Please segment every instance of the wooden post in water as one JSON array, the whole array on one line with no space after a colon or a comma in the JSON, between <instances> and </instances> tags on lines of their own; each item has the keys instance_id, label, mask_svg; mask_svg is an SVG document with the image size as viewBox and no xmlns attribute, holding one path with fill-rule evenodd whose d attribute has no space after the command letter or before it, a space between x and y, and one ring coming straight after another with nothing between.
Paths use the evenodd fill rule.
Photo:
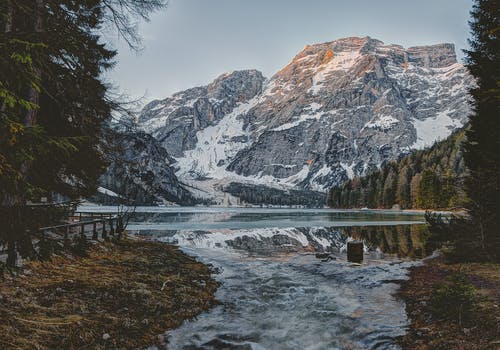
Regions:
<instances>
[{"instance_id":1,"label":"wooden post in water","mask_svg":"<svg viewBox=\"0 0 500 350\"><path fill-rule=\"evenodd\" d=\"M351 241L347 243L347 260L352 262L361 263L363 260L363 242L361 241Z\"/></svg>"}]
</instances>

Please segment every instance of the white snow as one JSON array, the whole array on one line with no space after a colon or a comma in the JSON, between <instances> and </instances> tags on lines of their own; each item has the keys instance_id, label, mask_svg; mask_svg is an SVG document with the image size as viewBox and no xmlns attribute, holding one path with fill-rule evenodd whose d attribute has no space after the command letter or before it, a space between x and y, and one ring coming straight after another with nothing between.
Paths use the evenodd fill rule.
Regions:
<instances>
[{"instance_id":1,"label":"white snow","mask_svg":"<svg viewBox=\"0 0 500 350\"><path fill-rule=\"evenodd\" d=\"M391 116L387 115L379 115L381 116L377 116L364 125L361 131L366 128L371 128L383 130L388 130L392 128L392 126L400 122L399 120Z\"/></svg>"},{"instance_id":2,"label":"white snow","mask_svg":"<svg viewBox=\"0 0 500 350\"><path fill-rule=\"evenodd\" d=\"M412 122L417 134L417 141L410 147L414 149L421 149L430 146L439 140L448 137L455 128L463 127L463 123L459 120L453 119L449 116L450 110L446 110L441 112L440 112L435 116L423 120L413 119Z\"/></svg>"},{"instance_id":3,"label":"white snow","mask_svg":"<svg viewBox=\"0 0 500 350\"><path fill-rule=\"evenodd\" d=\"M175 241L179 246L188 247L220 249L227 249L228 245L227 242L243 237L250 237L259 240L272 237L276 235L285 235L299 242L303 247L307 247L311 243L306 235L298 229L292 228L267 228L245 229L234 230L220 229L207 231L207 234L195 234L191 231L185 230L177 231L174 237L164 237L159 240L168 241L166 242ZM312 228L310 234L310 238L325 248L330 246L331 242L317 234L322 230L319 228Z\"/></svg>"},{"instance_id":4,"label":"white snow","mask_svg":"<svg viewBox=\"0 0 500 350\"><path fill-rule=\"evenodd\" d=\"M312 113L310 114L303 114L298 116L294 116L290 122L283 124L275 128L271 129L271 131L281 131L290 129L299 125L309 120L319 120L326 114L323 112L316 112L320 107L321 109L321 105L315 103L310 104Z\"/></svg>"},{"instance_id":5,"label":"white snow","mask_svg":"<svg viewBox=\"0 0 500 350\"><path fill-rule=\"evenodd\" d=\"M241 149L245 147L246 143L230 140L234 137L239 136L249 136L243 129L243 121L238 117L250 109L258 102L258 98L255 98L246 103L239 104L231 113L227 115L216 124L199 131L196 135L198 142L195 148L191 150L185 151L184 156L177 159L178 165L183 173L194 171L201 175L216 176L218 172L223 171L223 169L217 165L220 161L224 161L234 156Z\"/></svg>"},{"instance_id":6,"label":"white snow","mask_svg":"<svg viewBox=\"0 0 500 350\"><path fill-rule=\"evenodd\" d=\"M324 64L323 64L316 68L313 68L314 72L312 79L312 84L308 92L309 92L315 95L319 93L323 87L324 83L333 72L338 71L346 71L350 69L356 62L360 55L359 51L343 51L339 52L334 52L334 56L331 60Z\"/></svg>"},{"instance_id":7,"label":"white snow","mask_svg":"<svg viewBox=\"0 0 500 350\"><path fill-rule=\"evenodd\" d=\"M354 170L355 169L353 169L355 165L356 164L352 163L349 165L345 163L341 162L340 165L345 169L346 173L349 178L349 179L353 179L355 175Z\"/></svg>"},{"instance_id":8,"label":"white snow","mask_svg":"<svg viewBox=\"0 0 500 350\"><path fill-rule=\"evenodd\" d=\"M110 190L103 187L98 187L98 192L105 194L109 196L121 198L122 196Z\"/></svg>"}]
</instances>

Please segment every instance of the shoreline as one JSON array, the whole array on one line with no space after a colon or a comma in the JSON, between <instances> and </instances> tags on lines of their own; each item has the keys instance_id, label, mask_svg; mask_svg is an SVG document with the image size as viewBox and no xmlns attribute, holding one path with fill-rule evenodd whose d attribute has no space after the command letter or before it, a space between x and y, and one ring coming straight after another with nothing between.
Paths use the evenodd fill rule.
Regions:
<instances>
[{"instance_id":1,"label":"shoreline","mask_svg":"<svg viewBox=\"0 0 500 350\"><path fill-rule=\"evenodd\" d=\"M166 332L218 304L214 296L219 284L211 276L214 272L210 267L199 262L176 247L162 242L125 239L117 243L99 243L89 249L86 256L54 256L49 262L28 261L15 276L6 274L0 284L0 332L2 336L0 343L2 349L35 348L39 349L120 348L144 348L154 345L161 349L167 346Z\"/></svg>"},{"instance_id":2,"label":"shoreline","mask_svg":"<svg viewBox=\"0 0 500 350\"><path fill-rule=\"evenodd\" d=\"M398 295L404 302L409 322L407 333L396 340L405 349L432 350L436 349L449 350L453 349L464 350L498 349L500 345L500 320L498 316L500 304L500 265L492 263L472 263L448 264L442 256L429 258L424 260L422 265L410 268L409 279L401 284ZM458 321L440 320L431 314L429 306L435 283L441 283L447 277L456 272L464 274L469 282L473 285L480 300L477 307L473 313L472 320L460 325Z\"/></svg>"}]
</instances>

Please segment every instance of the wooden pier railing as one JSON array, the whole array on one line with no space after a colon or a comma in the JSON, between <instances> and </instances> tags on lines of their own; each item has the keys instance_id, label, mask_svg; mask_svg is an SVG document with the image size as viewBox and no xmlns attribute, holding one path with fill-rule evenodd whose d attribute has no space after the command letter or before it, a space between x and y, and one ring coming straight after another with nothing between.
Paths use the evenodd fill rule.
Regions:
<instances>
[{"instance_id":1,"label":"wooden pier railing","mask_svg":"<svg viewBox=\"0 0 500 350\"><path fill-rule=\"evenodd\" d=\"M91 235L92 240L97 240L99 237L99 233L102 239L107 239L109 235L120 234L124 231L122 217L118 215L99 213L93 213L75 212L68 218L70 222L69 223L39 228L42 239L51 233L62 236L64 239L68 239L70 236L78 234L84 236Z\"/></svg>"}]
</instances>

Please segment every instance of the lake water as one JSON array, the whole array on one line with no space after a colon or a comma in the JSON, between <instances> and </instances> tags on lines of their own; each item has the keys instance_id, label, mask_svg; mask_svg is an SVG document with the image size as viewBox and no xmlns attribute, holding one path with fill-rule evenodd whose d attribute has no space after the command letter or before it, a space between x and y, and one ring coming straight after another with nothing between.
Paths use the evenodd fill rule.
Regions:
<instances>
[{"instance_id":1,"label":"lake water","mask_svg":"<svg viewBox=\"0 0 500 350\"><path fill-rule=\"evenodd\" d=\"M408 322L402 301L395 297L399 282L407 278L408 268L432 252L422 214L384 211L345 211L322 209L201 208L139 207L129 223L128 230L134 234L145 235L180 246L183 251L214 267L219 273L213 276L222 283L215 296L222 304L168 333L169 349L399 349L394 339L403 333ZM363 240L365 248L363 264L353 264L346 260L346 243L352 239ZM89 211L113 211L114 207L84 207ZM328 259L316 254L326 252L330 254Z\"/></svg>"}]
</instances>

